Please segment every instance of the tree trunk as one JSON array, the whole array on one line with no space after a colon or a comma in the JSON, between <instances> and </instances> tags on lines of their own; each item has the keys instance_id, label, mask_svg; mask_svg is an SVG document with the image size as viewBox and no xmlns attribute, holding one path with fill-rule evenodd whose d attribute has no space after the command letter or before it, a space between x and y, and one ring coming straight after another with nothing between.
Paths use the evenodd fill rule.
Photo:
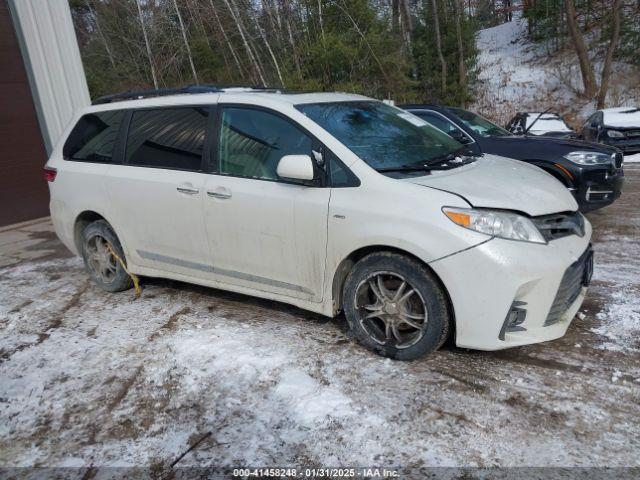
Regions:
<instances>
[{"instance_id":1,"label":"tree trunk","mask_svg":"<svg viewBox=\"0 0 640 480\"><path fill-rule=\"evenodd\" d=\"M193 60L193 58L190 47L188 41L185 28L182 17L180 11L178 7L177 0L173 1L177 15L183 39L188 55L188 57L194 80L195 84L199 84L199 82L197 74Z\"/></svg>"},{"instance_id":2,"label":"tree trunk","mask_svg":"<svg viewBox=\"0 0 640 480\"><path fill-rule=\"evenodd\" d=\"M214 5L213 0L209 0L212 12L222 36L225 43L228 47L240 74L243 75L243 69L233 45L230 41L218 15L217 11Z\"/></svg>"},{"instance_id":3,"label":"tree trunk","mask_svg":"<svg viewBox=\"0 0 640 480\"><path fill-rule=\"evenodd\" d=\"M597 99L597 109L603 109L604 107L606 96L608 90L612 60L619 40L621 23L620 16L621 4L621 0L614 0L612 15L612 33L610 42L607 51L602 71L600 88Z\"/></svg>"},{"instance_id":4,"label":"tree trunk","mask_svg":"<svg viewBox=\"0 0 640 480\"><path fill-rule=\"evenodd\" d=\"M400 16L400 20L402 24L402 29L405 42L408 50L410 51L412 36L413 32L413 28L408 0L399 0Z\"/></svg>"},{"instance_id":5,"label":"tree trunk","mask_svg":"<svg viewBox=\"0 0 640 480\"><path fill-rule=\"evenodd\" d=\"M97 10L93 8L88 0L86 0L86 4L89 11L93 13L94 21L98 35L102 41L104 45L106 51L109 58L110 63L113 69L115 69L115 62L113 53L107 40L102 31L100 25L99 16Z\"/></svg>"},{"instance_id":6,"label":"tree trunk","mask_svg":"<svg viewBox=\"0 0 640 480\"><path fill-rule=\"evenodd\" d=\"M228 0L224 0L225 3L235 23L242 40L244 46L248 56L250 60L254 67L255 71L258 76L262 86L266 86L266 81L263 74L259 64L251 48L245 35L244 30L237 15Z\"/></svg>"},{"instance_id":7,"label":"tree trunk","mask_svg":"<svg viewBox=\"0 0 640 480\"><path fill-rule=\"evenodd\" d=\"M586 45L583 36L579 29L576 18L577 17L574 0L565 0L565 5L567 17L567 23L577 56L578 56L584 89L584 95L588 98L594 98L597 88L595 77L590 60L588 56Z\"/></svg>"},{"instance_id":8,"label":"tree trunk","mask_svg":"<svg viewBox=\"0 0 640 480\"><path fill-rule=\"evenodd\" d=\"M158 89L158 83L154 66L150 45L147 34L144 22L140 0L136 0L137 7L141 26L146 47L147 54L154 86L155 89Z\"/></svg>"},{"instance_id":9,"label":"tree trunk","mask_svg":"<svg viewBox=\"0 0 640 480\"><path fill-rule=\"evenodd\" d=\"M280 82L280 86L285 87L284 81L280 70L278 62L268 40L264 31L261 26L257 17L257 15L253 15L255 24L258 31L272 60L274 65Z\"/></svg>"},{"instance_id":10,"label":"tree trunk","mask_svg":"<svg viewBox=\"0 0 640 480\"><path fill-rule=\"evenodd\" d=\"M284 11L285 22L287 30L287 35L292 52L297 73L299 78L302 79L301 65L299 53L296 47L293 35L290 19L291 15L291 11L288 0L284 0L282 3L282 7Z\"/></svg>"},{"instance_id":11,"label":"tree trunk","mask_svg":"<svg viewBox=\"0 0 640 480\"><path fill-rule=\"evenodd\" d=\"M455 23L457 40L458 56L458 64L459 84L462 91L466 91L467 83L464 50L461 29L461 18L463 7L460 5L459 0L453 0L453 3L455 11Z\"/></svg>"},{"instance_id":12,"label":"tree trunk","mask_svg":"<svg viewBox=\"0 0 640 480\"><path fill-rule=\"evenodd\" d=\"M439 22L437 5L436 0L432 0L432 4L434 19L434 25L436 37L436 43L437 51L439 59L441 66L441 87L442 95L445 95L446 91L447 81L447 68L445 60L443 55L442 48L440 30Z\"/></svg>"}]
</instances>

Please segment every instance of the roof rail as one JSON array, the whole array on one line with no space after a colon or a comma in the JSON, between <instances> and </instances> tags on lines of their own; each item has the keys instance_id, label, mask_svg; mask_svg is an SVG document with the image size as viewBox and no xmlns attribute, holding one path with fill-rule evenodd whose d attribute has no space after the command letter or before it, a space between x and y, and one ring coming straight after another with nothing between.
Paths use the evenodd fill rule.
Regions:
<instances>
[{"instance_id":1,"label":"roof rail","mask_svg":"<svg viewBox=\"0 0 640 480\"><path fill-rule=\"evenodd\" d=\"M129 91L100 97L91 103L94 105L110 103L120 101L172 95L188 94L214 93L223 91L221 88L209 85L191 85L184 87L160 89L154 89L134 91Z\"/></svg>"},{"instance_id":2,"label":"roof rail","mask_svg":"<svg viewBox=\"0 0 640 480\"><path fill-rule=\"evenodd\" d=\"M217 93L222 92L228 89L236 89L245 91L282 92L283 90L277 87L239 85L227 85L223 86L207 85L189 85L184 87L133 91L129 91L100 97L91 103L94 105L110 103L119 101L141 99L145 98L185 94Z\"/></svg>"}]
</instances>

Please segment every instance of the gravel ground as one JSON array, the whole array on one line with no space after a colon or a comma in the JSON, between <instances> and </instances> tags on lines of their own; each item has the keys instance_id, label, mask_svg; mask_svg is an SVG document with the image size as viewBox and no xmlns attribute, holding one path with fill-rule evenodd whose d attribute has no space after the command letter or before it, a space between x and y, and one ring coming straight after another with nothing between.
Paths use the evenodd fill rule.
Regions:
<instances>
[{"instance_id":1,"label":"gravel ground","mask_svg":"<svg viewBox=\"0 0 640 480\"><path fill-rule=\"evenodd\" d=\"M146 280L141 298L135 299L132 291L109 295L92 286L79 259L73 257L58 243L47 222L0 232L0 301L0 466L87 467L85 478L92 478L98 467L144 465L162 473L196 441L211 432L200 444L181 459L177 466L386 466L391 467L458 466L640 466L640 165L629 165L625 193L615 205L589 215L595 229L596 271L586 302L564 338L552 342L498 352L479 352L447 347L426 358L408 363L385 360L364 350L347 337L343 318L332 320L281 304L170 281Z\"/></svg>"}]
</instances>

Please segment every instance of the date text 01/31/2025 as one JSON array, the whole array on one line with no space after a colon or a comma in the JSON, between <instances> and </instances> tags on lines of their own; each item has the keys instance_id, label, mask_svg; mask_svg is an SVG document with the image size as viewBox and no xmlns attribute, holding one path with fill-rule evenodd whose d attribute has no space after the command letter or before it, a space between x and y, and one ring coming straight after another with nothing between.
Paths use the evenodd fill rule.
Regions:
<instances>
[{"instance_id":1,"label":"date text 01/31/2025","mask_svg":"<svg viewBox=\"0 0 640 480\"><path fill-rule=\"evenodd\" d=\"M305 478L394 478L398 477L398 470L382 468L306 468L302 469L292 468L248 468L242 469L233 469L233 476L245 478L253 477L262 478L274 477Z\"/></svg>"}]
</instances>

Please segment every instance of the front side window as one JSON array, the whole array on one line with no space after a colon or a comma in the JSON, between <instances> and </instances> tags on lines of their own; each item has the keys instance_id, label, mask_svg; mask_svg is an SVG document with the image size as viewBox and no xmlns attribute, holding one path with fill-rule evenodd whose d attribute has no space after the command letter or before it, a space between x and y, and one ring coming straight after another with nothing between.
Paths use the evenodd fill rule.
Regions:
<instances>
[{"instance_id":1,"label":"front side window","mask_svg":"<svg viewBox=\"0 0 640 480\"><path fill-rule=\"evenodd\" d=\"M63 155L65 159L79 161L103 163L110 163L113 159L113 153L121 123L125 115L125 111L107 111L88 114L81 118L73 129L63 147Z\"/></svg>"},{"instance_id":2,"label":"front side window","mask_svg":"<svg viewBox=\"0 0 640 480\"><path fill-rule=\"evenodd\" d=\"M312 155L312 141L304 132L287 120L275 114L255 109L229 107L223 109L219 142L219 173L235 176L269 180L278 180L277 167L282 156L298 154Z\"/></svg>"},{"instance_id":3,"label":"front side window","mask_svg":"<svg viewBox=\"0 0 640 480\"><path fill-rule=\"evenodd\" d=\"M202 158L208 114L208 109L204 107L178 107L176 108L163 108L135 111L132 117L127 139L126 152L126 163L130 165L182 170L197 171L201 170Z\"/></svg>"},{"instance_id":4,"label":"front side window","mask_svg":"<svg viewBox=\"0 0 640 480\"><path fill-rule=\"evenodd\" d=\"M443 132L411 113L374 101L351 101L297 105L298 109L322 127L372 167L379 170L405 166L412 164L425 164L431 161L451 154L460 150L463 146Z\"/></svg>"},{"instance_id":5,"label":"front side window","mask_svg":"<svg viewBox=\"0 0 640 480\"><path fill-rule=\"evenodd\" d=\"M466 110L458 108L448 108L448 110L459 118L467 126L483 137L497 136L498 137L511 135L510 132L482 117Z\"/></svg>"}]
</instances>

